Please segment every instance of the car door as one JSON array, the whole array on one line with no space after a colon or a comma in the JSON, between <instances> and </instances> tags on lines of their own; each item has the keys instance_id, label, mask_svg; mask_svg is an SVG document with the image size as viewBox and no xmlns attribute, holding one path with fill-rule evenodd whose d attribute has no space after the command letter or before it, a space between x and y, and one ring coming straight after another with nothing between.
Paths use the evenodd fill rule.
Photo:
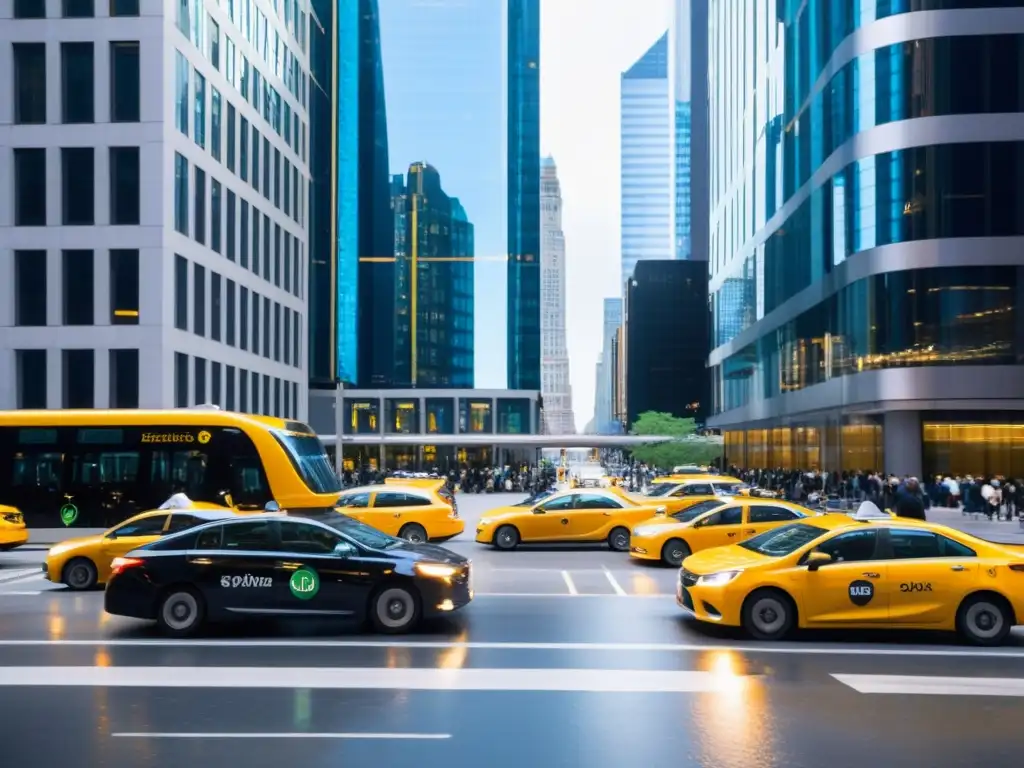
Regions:
<instances>
[{"instance_id":1,"label":"car door","mask_svg":"<svg viewBox=\"0 0 1024 768\"><path fill-rule=\"evenodd\" d=\"M578 494L568 494L541 503L533 508L531 517L521 527L521 533L523 540L536 541L559 541L571 538L570 524L575 504Z\"/></svg>"},{"instance_id":2,"label":"car door","mask_svg":"<svg viewBox=\"0 0 1024 768\"><path fill-rule=\"evenodd\" d=\"M574 540L589 540L602 539L606 536L615 513L623 509L623 504L602 494L588 493L577 494L576 504L569 514L569 536Z\"/></svg>"},{"instance_id":3,"label":"car door","mask_svg":"<svg viewBox=\"0 0 1024 768\"><path fill-rule=\"evenodd\" d=\"M365 523L372 525L370 521L371 514L371 502L372 494L369 492L356 492L344 494L341 496L336 504L336 508L346 515Z\"/></svg>"},{"instance_id":4,"label":"car door","mask_svg":"<svg viewBox=\"0 0 1024 768\"><path fill-rule=\"evenodd\" d=\"M714 489L710 483L698 482L690 482L675 490L665 499L664 503L669 513L681 511L699 502L715 495Z\"/></svg>"},{"instance_id":5,"label":"car door","mask_svg":"<svg viewBox=\"0 0 1024 768\"><path fill-rule=\"evenodd\" d=\"M887 530L885 546L889 554L887 587L889 595L889 620L896 624L935 624L952 623L959 605L965 596L974 589L980 576L980 568L976 553L968 547L934 532L922 529L893 527Z\"/></svg>"},{"instance_id":6,"label":"car door","mask_svg":"<svg viewBox=\"0 0 1024 768\"><path fill-rule=\"evenodd\" d=\"M360 556L361 550L347 539L323 526L301 521L281 521L281 553L275 565L275 612L284 615L307 615L316 614L342 616L359 614L365 607L369 592L374 583L374 570L371 563Z\"/></svg>"},{"instance_id":7,"label":"car door","mask_svg":"<svg viewBox=\"0 0 1024 768\"><path fill-rule=\"evenodd\" d=\"M738 543L742 538L743 506L738 504L733 504L718 510L697 521L694 526L695 532L691 546L694 550L710 548Z\"/></svg>"},{"instance_id":8,"label":"car door","mask_svg":"<svg viewBox=\"0 0 1024 768\"><path fill-rule=\"evenodd\" d=\"M403 515L408 506L406 494L402 492L388 491L379 491L374 494L370 514L364 521L388 535L397 536L404 522Z\"/></svg>"},{"instance_id":9,"label":"car door","mask_svg":"<svg viewBox=\"0 0 1024 768\"><path fill-rule=\"evenodd\" d=\"M186 555L194 583L204 593L210 612L234 614L260 614L273 607L275 580L280 577L274 570L280 555L278 520L243 519L200 530L193 548Z\"/></svg>"},{"instance_id":10,"label":"car door","mask_svg":"<svg viewBox=\"0 0 1024 768\"><path fill-rule=\"evenodd\" d=\"M97 559L96 564L100 581L105 581L109 577L110 565L113 559L159 539L168 523L169 514L165 513L140 517L126 522L110 530L104 535L100 549L103 557Z\"/></svg>"},{"instance_id":11,"label":"car door","mask_svg":"<svg viewBox=\"0 0 1024 768\"><path fill-rule=\"evenodd\" d=\"M742 538L747 539L771 529L798 519L804 516L795 511L779 505L747 504L746 509L746 523L743 527Z\"/></svg>"},{"instance_id":12,"label":"car door","mask_svg":"<svg viewBox=\"0 0 1024 768\"><path fill-rule=\"evenodd\" d=\"M887 564L880 550L878 528L866 526L861 529L838 534L820 543L813 551L823 552L832 557L832 561L815 570L805 569L802 592L801 615L808 626L820 626L851 624L882 624L888 620L888 607Z\"/></svg>"}]
</instances>

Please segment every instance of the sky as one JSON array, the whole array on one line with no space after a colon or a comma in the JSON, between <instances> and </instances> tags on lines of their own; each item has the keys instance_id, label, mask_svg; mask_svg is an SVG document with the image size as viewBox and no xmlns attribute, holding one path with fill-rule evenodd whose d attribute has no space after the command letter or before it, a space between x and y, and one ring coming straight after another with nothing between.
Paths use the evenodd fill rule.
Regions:
<instances>
[{"instance_id":1,"label":"sky","mask_svg":"<svg viewBox=\"0 0 1024 768\"><path fill-rule=\"evenodd\" d=\"M459 198L475 228L477 262L475 266L475 385L482 388L506 387L506 264L499 260L507 251L505 57L505 3L501 0L380 0L381 39L391 172L404 173L412 162L425 161L438 168L445 193ZM619 76L667 30L670 0L632 0L628 3L587 0L541 0L541 154L555 157L563 194L563 224L567 257L567 338L576 425L581 430L594 413L595 365L601 347L603 298L619 295L619 153Z\"/></svg>"}]
</instances>

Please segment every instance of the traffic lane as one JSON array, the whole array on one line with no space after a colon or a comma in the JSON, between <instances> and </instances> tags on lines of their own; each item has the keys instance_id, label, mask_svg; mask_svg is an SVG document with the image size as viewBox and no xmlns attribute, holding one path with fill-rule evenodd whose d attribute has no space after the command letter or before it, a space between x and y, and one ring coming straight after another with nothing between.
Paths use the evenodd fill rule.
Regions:
<instances>
[{"instance_id":1,"label":"traffic lane","mask_svg":"<svg viewBox=\"0 0 1024 768\"><path fill-rule=\"evenodd\" d=\"M817 685L786 686L755 679L729 690L688 694L475 691L187 689L49 688L0 689L5 753L16 764L130 764L151 766L300 764L306 766L368 765L609 766L635 765L685 767L821 766L825 754L829 765L840 768L877 764L889 767L1011 765L1018 759L1024 740L1020 730L1009 726L1019 714L1018 700L986 700L984 708L969 698L866 697L829 680ZM393 737L368 740L317 738L236 738L241 734L386 735ZM38 739L39 722L60 722L61 739ZM222 738L197 738L201 733L218 733Z\"/></svg>"}]
</instances>

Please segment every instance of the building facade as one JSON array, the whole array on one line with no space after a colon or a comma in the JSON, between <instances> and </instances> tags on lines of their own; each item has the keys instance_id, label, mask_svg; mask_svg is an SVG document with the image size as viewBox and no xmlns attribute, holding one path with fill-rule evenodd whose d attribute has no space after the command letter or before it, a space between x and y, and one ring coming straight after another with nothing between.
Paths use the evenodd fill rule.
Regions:
<instances>
[{"instance_id":1,"label":"building facade","mask_svg":"<svg viewBox=\"0 0 1024 768\"><path fill-rule=\"evenodd\" d=\"M507 375L509 389L539 390L541 386L541 295L540 72L540 0L506 0L508 12L507 27L507 237L508 241L507 294Z\"/></svg>"},{"instance_id":2,"label":"building facade","mask_svg":"<svg viewBox=\"0 0 1024 768\"><path fill-rule=\"evenodd\" d=\"M693 260L645 261L638 264L632 280L627 284L624 305L624 342L619 346L624 378L625 424L632 425L640 414L649 411L665 412L681 418L693 418L702 424L706 417L709 392L709 377L706 369L710 317L706 299L708 278L705 262Z\"/></svg>"},{"instance_id":3,"label":"building facade","mask_svg":"<svg viewBox=\"0 0 1024 768\"><path fill-rule=\"evenodd\" d=\"M676 255L674 223L675 190L674 186L675 102L670 98L668 70L668 32L656 42L621 76L620 107L621 137L621 279L623 283L632 276L635 264L642 259L673 259Z\"/></svg>"},{"instance_id":4,"label":"building facade","mask_svg":"<svg viewBox=\"0 0 1024 768\"><path fill-rule=\"evenodd\" d=\"M614 383L617 367L613 346L616 331L622 325L622 298L605 298L603 304L602 335L602 348L597 375L597 397L595 403L595 423L598 433L613 433L619 429L619 422L614 415Z\"/></svg>"},{"instance_id":5,"label":"building facade","mask_svg":"<svg viewBox=\"0 0 1024 768\"><path fill-rule=\"evenodd\" d=\"M562 201L556 163L550 156L542 160L541 177L542 236L541 251L541 290L542 394L544 399L545 431L551 434L573 434L575 430L566 338L566 258L564 234L562 230Z\"/></svg>"},{"instance_id":6,"label":"building facade","mask_svg":"<svg viewBox=\"0 0 1024 768\"><path fill-rule=\"evenodd\" d=\"M876 469L920 476L955 473L1021 475L1024 438L1021 295L1024 290L1024 125L1018 80L1024 64L1024 10L1019 3L929 2L868 4L814 0L801 4L762 0L745 16L728 0L712 0L710 49L711 191L711 290L715 346L708 359L713 372L713 425L724 430L729 462L752 467L819 467L830 470Z\"/></svg>"},{"instance_id":7,"label":"building facade","mask_svg":"<svg viewBox=\"0 0 1024 768\"><path fill-rule=\"evenodd\" d=\"M305 419L307 412L307 292L309 9L307 0L280 5L256 0L248 16L212 0L151 6L128 2L4 3L0 13L0 95L0 174L10 193L0 197L0 366L0 408L125 407L162 408L213 402L229 409Z\"/></svg>"}]
</instances>

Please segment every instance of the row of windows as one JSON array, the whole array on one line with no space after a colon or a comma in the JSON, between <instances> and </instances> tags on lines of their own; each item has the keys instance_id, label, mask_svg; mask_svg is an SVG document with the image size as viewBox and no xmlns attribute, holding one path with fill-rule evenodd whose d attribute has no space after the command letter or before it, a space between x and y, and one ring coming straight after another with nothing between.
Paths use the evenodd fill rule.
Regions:
<instances>
[{"instance_id":1,"label":"row of windows","mask_svg":"<svg viewBox=\"0 0 1024 768\"><path fill-rule=\"evenodd\" d=\"M1018 307L1024 306L1024 274L1021 267L976 266L959 268L937 268L888 273L860 280L731 356L713 369L714 409L718 413L861 371L905 367L955 365L1016 364L1024 352L1016 327Z\"/></svg>"},{"instance_id":2,"label":"row of windows","mask_svg":"<svg viewBox=\"0 0 1024 768\"><path fill-rule=\"evenodd\" d=\"M1024 235L1024 141L952 144L914 148L862 158L844 168L813 193L782 226L744 260L737 262L712 298L715 347L722 345L857 252L885 245L929 239L1016 236Z\"/></svg>"},{"instance_id":3,"label":"row of windows","mask_svg":"<svg viewBox=\"0 0 1024 768\"><path fill-rule=\"evenodd\" d=\"M92 349L67 349L60 352L61 393L59 402L52 402L48 392L49 372L47 349L19 349L15 351L16 375L16 402L18 408L42 409L51 408L96 408L96 394L95 377L98 353ZM139 408L139 349L110 349L107 354L109 369L109 408Z\"/></svg>"},{"instance_id":4,"label":"row of windows","mask_svg":"<svg viewBox=\"0 0 1024 768\"><path fill-rule=\"evenodd\" d=\"M91 250L61 250L60 274L60 325L135 325L139 323L140 298L139 293L139 251L131 249L116 249L109 251L109 305L97 316L95 302L96 254ZM15 250L14 255L15 282L14 291L15 326L46 326L49 322L48 255L46 250Z\"/></svg>"},{"instance_id":5,"label":"row of windows","mask_svg":"<svg viewBox=\"0 0 1024 768\"><path fill-rule=\"evenodd\" d=\"M175 327L220 342L297 368L301 367L302 315L290 308L248 289L199 264L192 263L190 276L189 261L181 255L175 255ZM192 296L192 316L188 312L190 285Z\"/></svg>"},{"instance_id":6,"label":"row of windows","mask_svg":"<svg viewBox=\"0 0 1024 768\"><path fill-rule=\"evenodd\" d=\"M96 15L96 0L60 0L60 15L65 18L90 18ZM46 18L46 4L48 0L13 0L13 15L15 19L39 19ZM98 0L107 7L107 14L112 17L125 16L138 16L140 0Z\"/></svg>"},{"instance_id":7,"label":"row of windows","mask_svg":"<svg viewBox=\"0 0 1024 768\"><path fill-rule=\"evenodd\" d=\"M92 147L60 148L60 223L69 226L87 226L96 224L125 225L140 225L141 170L140 147L107 147L109 170L107 184L109 199L109 221L96 221L96 149ZM50 222L47 203L47 150L43 148L14 148L13 153L14 185L14 226L47 226Z\"/></svg>"},{"instance_id":8,"label":"row of windows","mask_svg":"<svg viewBox=\"0 0 1024 768\"><path fill-rule=\"evenodd\" d=\"M220 180L210 177L208 189L206 172L197 165L190 176L189 165L185 157L175 153L174 224L177 231L214 251L257 275L297 297L302 298L305 273L302 255L304 246L298 238L230 189L225 192Z\"/></svg>"},{"instance_id":9,"label":"row of windows","mask_svg":"<svg viewBox=\"0 0 1024 768\"><path fill-rule=\"evenodd\" d=\"M62 42L60 46L60 122L68 124L96 123L96 97L95 49L93 42ZM45 124L47 120L47 85L46 42L26 42L12 44L14 85L14 123L19 124ZM138 41L118 41L109 43L109 79L110 101L108 118L110 122L140 122L140 46Z\"/></svg>"},{"instance_id":10,"label":"row of windows","mask_svg":"<svg viewBox=\"0 0 1024 768\"><path fill-rule=\"evenodd\" d=\"M214 404L227 410L271 416L288 419L298 419L299 401L299 384L290 381L196 356L191 358L185 353L175 353L174 386L175 407Z\"/></svg>"}]
</instances>

